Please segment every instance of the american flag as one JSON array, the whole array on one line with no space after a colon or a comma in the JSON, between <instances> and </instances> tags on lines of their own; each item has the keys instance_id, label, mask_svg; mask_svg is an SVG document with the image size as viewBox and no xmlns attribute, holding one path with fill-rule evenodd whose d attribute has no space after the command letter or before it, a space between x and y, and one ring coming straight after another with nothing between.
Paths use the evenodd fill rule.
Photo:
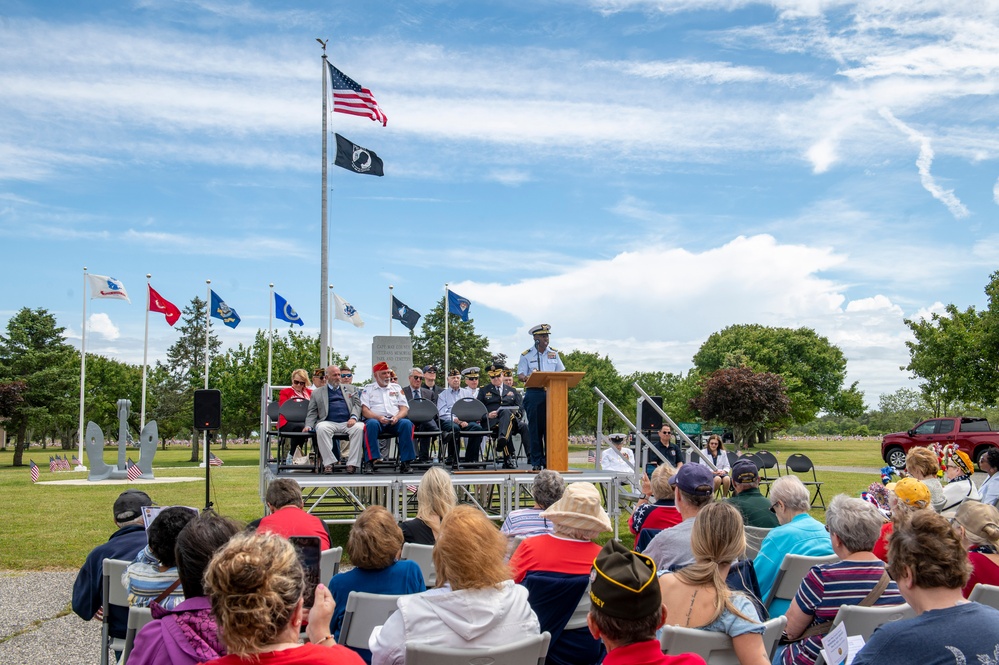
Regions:
<instances>
[{"instance_id":1,"label":"american flag","mask_svg":"<svg viewBox=\"0 0 999 665\"><path fill-rule=\"evenodd\" d=\"M58 467L58 464L52 456L50 456L50 461L49 466L50 472L54 472Z\"/></svg>"},{"instance_id":2,"label":"american flag","mask_svg":"<svg viewBox=\"0 0 999 665\"><path fill-rule=\"evenodd\" d=\"M56 454L56 461L57 459L59 469L69 471L70 467L68 457L61 458Z\"/></svg>"},{"instance_id":3,"label":"american flag","mask_svg":"<svg viewBox=\"0 0 999 665\"><path fill-rule=\"evenodd\" d=\"M375 121L381 121L384 127L387 123L387 119L369 89L363 87L328 62L333 100L333 112L337 112L370 118Z\"/></svg>"},{"instance_id":4,"label":"american flag","mask_svg":"<svg viewBox=\"0 0 999 665\"><path fill-rule=\"evenodd\" d=\"M75 454L74 455L72 459L72 465L76 466L80 466L83 464Z\"/></svg>"},{"instance_id":5,"label":"american flag","mask_svg":"<svg viewBox=\"0 0 999 665\"><path fill-rule=\"evenodd\" d=\"M134 464L130 458L126 461L126 476L129 481L134 481L143 475L141 470L139 469L138 465Z\"/></svg>"},{"instance_id":6,"label":"american flag","mask_svg":"<svg viewBox=\"0 0 999 665\"><path fill-rule=\"evenodd\" d=\"M587 455L587 462L595 464L596 460L596 455L594 450L588 450Z\"/></svg>"},{"instance_id":7,"label":"american flag","mask_svg":"<svg viewBox=\"0 0 999 665\"><path fill-rule=\"evenodd\" d=\"M220 466L224 465L224 461L222 460L213 453L210 453L209 466Z\"/></svg>"},{"instance_id":8,"label":"american flag","mask_svg":"<svg viewBox=\"0 0 999 665\"><path fill-rule=\"evenodd\" d=\"M30 472L32 483L36 483L39 478L39 468L36 463L32 460L30 460Z\"/></svg>"}]
</instances>

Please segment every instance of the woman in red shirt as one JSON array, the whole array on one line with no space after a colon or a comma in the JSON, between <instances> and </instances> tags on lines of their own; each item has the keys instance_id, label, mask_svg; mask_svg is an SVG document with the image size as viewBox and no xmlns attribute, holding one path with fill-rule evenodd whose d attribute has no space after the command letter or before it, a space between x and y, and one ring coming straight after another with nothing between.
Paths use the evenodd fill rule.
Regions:
<instances>
[{"instance_id":1,"label":"woman in red shirt","mask_svg":"<svg viewBox=\"0 0 999 665\"><path fill-rule=\"evenodd\" d=\"M999 585L999 513L999 509L989 504L971 501L965 501L959 508L953 520L953 524L964 545L969 551L968 558L974 569L963 590L963 594L966 599L976 584Z\"/></svg>"}]
</instances>

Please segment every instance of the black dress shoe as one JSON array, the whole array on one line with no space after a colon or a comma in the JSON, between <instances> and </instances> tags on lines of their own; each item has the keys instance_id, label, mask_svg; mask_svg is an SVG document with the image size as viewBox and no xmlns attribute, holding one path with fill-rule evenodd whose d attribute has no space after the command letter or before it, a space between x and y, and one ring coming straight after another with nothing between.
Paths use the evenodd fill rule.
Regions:
<instances>
[{"instance_id":1,"label":"black dress shoe","mask_svg":"<svg viewBox=\"0 0 999 665\"><path fill-rule=\"evenodd\" d=\"M506 469L518 469L517 464L511 459L508 457L503 460L502 468Z\"/></svg>"},{"instance_id":2,"label":"black dress shoe","mask_svg":"<svg viewBox=\"0 0 999 665\"><path fill-rule=\"evenodd\" d=\"M532 467L532 471L535 472L539 472L543 468L539 465L533 465Z\"/></svg>"},{"instance_id":3,"label":"black dress shoe","mask_svg":"<svg viewBox=\"0 0 999 665\"><path fill-rule=\"evenodd\" d=\"M362 463L361 470L362 474L375 474L375 469L374 462L369 460Z\"/></svg>"},{"instance_id":4,"label":"black dress shoe","mask_svg":"<svg viewBox=\"0 0 999 665\"><path fill-rule=\"evenodd\" d=\"M401 462L400 467L400 473L406 474L411 472L411 466L410 462Z\"/></svg>"}]
</instances>

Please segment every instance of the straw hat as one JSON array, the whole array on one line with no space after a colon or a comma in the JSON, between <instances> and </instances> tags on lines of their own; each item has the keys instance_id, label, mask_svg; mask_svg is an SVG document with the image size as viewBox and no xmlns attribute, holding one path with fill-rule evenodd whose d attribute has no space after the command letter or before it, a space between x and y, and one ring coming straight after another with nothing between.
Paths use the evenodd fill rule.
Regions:
<instances>
[{"instance_id":1,"label":"straw hat","mask_svg":"<svg viewBox=\"0 0 999 665\"><path fill-rule=\"evenodd\" d=\"M602 500L599 491L593 484L586 482L576 482L568 485L560 499L540 515L558 525L569 528L604 532L612 530L612 525L606 512L602 506Z\"/></svg>"}]
</instances>

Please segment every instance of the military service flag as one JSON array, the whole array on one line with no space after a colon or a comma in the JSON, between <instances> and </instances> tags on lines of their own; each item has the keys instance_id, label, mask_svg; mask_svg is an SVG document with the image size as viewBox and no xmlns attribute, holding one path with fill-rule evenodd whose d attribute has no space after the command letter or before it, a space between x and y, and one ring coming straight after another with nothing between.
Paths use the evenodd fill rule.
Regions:
<instances>
[{"instance_id":1,"label":"military service flag","mask_svg":"<svg viewBox=\"0 0 999 665\"><path fill-rule=\"evenodd\" d=\"M275 300L276 318L304 327L304 323L298 314L290 305L287 300L275 292L274 295Z\"/></svg>"},{"instance_id":2,"label":"military service flag","mask_svg":"<svg viewBox=\"0 0 999 665\"><path fill-rule=\"evenodd\" d=\"M231 308L211 289L211 301L210 305L211 309L211 316L222 320L225 325L231 328L236 328L241 320L236 310Z\"/></svg>"},{"instance_id":3,"label":"military service flag","mask_svg":"<svg viewBox=\"0 0 999 665\"><path fill-rule=\"evenodd\" d=\"M412 332L417 324L421 314L410 308L393 296L392 299L392 318L398 320Z\"/></svg>"},{"instance_id":4,"label":"military service flag","mask_svg":"<svg viewBox=\"0 0 999 665\"><path fill-rule=\"evenodd\" d=\"M457 315L464 321L468 321L470 305L470 301L467 299L460 296L452 291L448 290L448 309L449 313Z\"/></svg>"},{"instance_id":5,"label":"military service flag","mask_svg":"<svg viewBox=\"0 0 999 665\"><path fill-rule=\"evenodd\" d=\"M335 164L343 168L357 173L378 176L383 176L383 161L372 151L357 145L339 134L335 134L337 149Z\"/></svg>"}]
</instances>

